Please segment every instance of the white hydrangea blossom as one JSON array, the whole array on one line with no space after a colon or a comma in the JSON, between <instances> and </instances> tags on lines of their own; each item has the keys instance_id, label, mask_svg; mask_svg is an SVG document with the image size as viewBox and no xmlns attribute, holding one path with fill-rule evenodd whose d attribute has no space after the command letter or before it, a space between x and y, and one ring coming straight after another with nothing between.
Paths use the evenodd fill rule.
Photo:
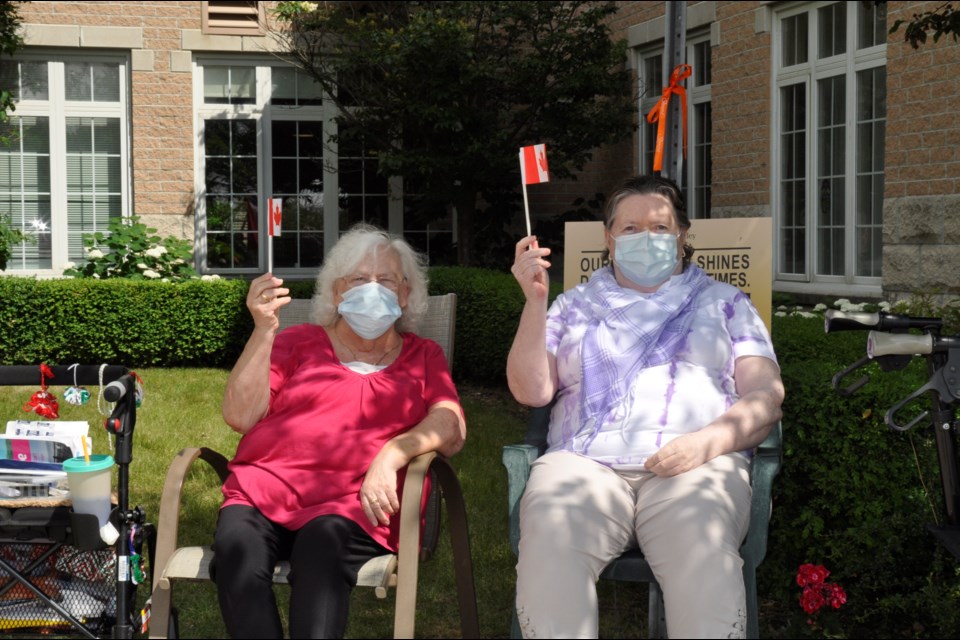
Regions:
<instances>
[{"instance_id":1,"label":"white hydrangea blossom","mask_svg":"<svg viewBox=\"0 0 960 640\"><path fill-rule=\"evenodd\" d=\"M166 248L162 246L155 246L145 251L145 255L157 259L167 253Z\"/></svg>"},{"instance_id":2,"label":"white hydrangea blossom","mask_svg":"<svg viewBox=\"0 0 960 640\"><path fill-rule=\"evenodd\" d=\"M827 306L826 305L822 303L818 303L813 309L814 312L823 312L827 310Z\"/></svg>"},{"instance_id":3,"label":"white hydrangea blossom","mask_svg":"<svg viewBox=\"0 0 960 640\"><path fill-rule=\"evenodd\" d=\"M160 274L150 269L148 269L143 272L143 274L145 277L153 279L160 278Z\"/></svg>"},{"instance_id":4,"label":"white hydrangea blossom","mask_svg":"<svg viewBox=\"0 0 960 640\"><path fill-rule=\"evenodd\" d=\"M840 310L846 312L860 312L864 310L866 303L853 304L848 302L840 306Z\"/></svg>"},{"instance_id":5,"label":"white hydrangea blossom","mask_svg":"<svg viewBox=\"0 0 960 640\"><path fill-rule=\"evenodd\" d=\"M94 248L88 250L87 257L90 259L99 259L104 257L104 253L98 249Z\"/></svg>"},{"instance_id":6,"label":"white hydrangea blossom","mask_svg":"<svg viewBox=\"0 0 960 640\"><path fill-rule=\"evenodd\" d=\"M206 274L202 276L201 275L201 280L207 282L220 280L221 278L219 275L215 274Z\"/></svg>"}]
</instances>

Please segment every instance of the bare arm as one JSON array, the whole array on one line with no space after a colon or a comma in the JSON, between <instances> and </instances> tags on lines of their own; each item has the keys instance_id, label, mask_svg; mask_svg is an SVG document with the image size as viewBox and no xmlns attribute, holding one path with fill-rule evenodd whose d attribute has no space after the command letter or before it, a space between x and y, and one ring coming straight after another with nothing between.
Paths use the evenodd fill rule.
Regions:
<instances>
[{"instance_id":1,"label":"bare arm","mask_svg":"<svg viewBox=\"0 0 960 640\"><path fill-rule=\"evenodd\" d=\"M289 302L289 290L281 287L282 281L268 273L252 281L247 295L246 304L254 320L255 327L228 379L222 405L222 414L226 423L237 432L246 433L267 414L269 408L270 390L270 357L275 336L279 328L279 310Z\"/></svg>"},{"instance_id":2,"label":"bare arm","mask_svg":"<svg viewBox=\"0 0 960 640\"><path fill-rule=\"evenodd\" d=\"M397 489L397 472L408 465L416 456L435 450L448 458L462 449L466 436L466 428L461 406L453 401L441 401L431 406L425 419L409 430L394 437L385 444L371 462L360 490L361 505L371 524L388 524L390 516L399 513L400 505Z\"/></svg>"},{"instance_id":3,"label":"bare arm","mask_svg":"<svg viewBox=\"0 0 960 640\"><path fill-rule=\"evenodd\" d=\"M538 247L535 237L529 236L517 243L514 264L511 270L521 287L526 299L515 338L507 358L507 379L509 388L517 401L530 406L544 406L551 401L558 387L556 360L546 349L546 317L548 306L549 280L547 269L551 264L543 258L550 254L550 250Z\"/></svg>"},{"instance_id":4,"label":"bare arm","mask_svg":"<svg viewBox=\"0 0 960 640\"><path fill-rule=\"evenodd\" d=\"M765 439L773 426L782 416L781 407L785 393L777 365L767 358L759 356L746 356L736 359L734 377L740 399L724 413L698 431L681 436L670 442L648 459L645 465L647 469L661 476L674 476L694 468L718 456L755 447Z\"/></svg>"}]
</instances>

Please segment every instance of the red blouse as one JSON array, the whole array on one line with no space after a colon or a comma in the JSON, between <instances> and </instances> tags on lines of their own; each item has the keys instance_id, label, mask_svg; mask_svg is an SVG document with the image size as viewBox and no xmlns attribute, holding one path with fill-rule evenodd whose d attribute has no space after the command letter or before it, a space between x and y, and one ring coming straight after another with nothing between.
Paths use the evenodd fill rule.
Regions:
<instances>
[{"instance_id":1,"label":"red blouse","mask_svg":"<svg viewBox=\"0 0 960 640\"><path fill-rule=\"evenodd\" d=\"M395 552L399 537L399 516L392 517L389 525L372 526L363 512L358 493L370 462L388 440L414 427L425 418L430 407L444 400L460 403L442 349L434 342L409 333L402 334L403 344L397 359L383 370L367 374L356 373L340 363L326 332L318 325L304 324L289 328L276 336L271 356L271 396L268 414L240 439L235 457L228 466L230 473L222 488L225 498L223 506L238 504L256 507L268 519L289 529L298 529L317 516L337 513L356 522L378 543ZM398 495L402 495L403 471L398 475Z\"/></svg>"}]
</instances>

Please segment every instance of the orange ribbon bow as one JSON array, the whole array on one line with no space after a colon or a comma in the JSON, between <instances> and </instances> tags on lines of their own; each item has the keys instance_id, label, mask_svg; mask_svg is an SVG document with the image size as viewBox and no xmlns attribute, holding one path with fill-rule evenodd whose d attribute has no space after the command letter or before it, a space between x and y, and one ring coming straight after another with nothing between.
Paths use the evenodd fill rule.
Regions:
<instances>
[{"instance_id":1,"label":"orange ribbon bow","mask_svg":"<svg viewBox=\"0 0 960 640\"><path fill-rule=\"evenodd\" d=\"M658 126L653 169L655 171L661 171L664 142L666 130L667 112L671 96L676 93L680 98L683 129L683 149L685 157L687 150L687 125L686 90L679 83L691 75L692 69L689 64L680 64L672 72L669 86L664 88L661 98L648 114L647 121L652 124L657 122Z\"/></svg>"}]
</instances>

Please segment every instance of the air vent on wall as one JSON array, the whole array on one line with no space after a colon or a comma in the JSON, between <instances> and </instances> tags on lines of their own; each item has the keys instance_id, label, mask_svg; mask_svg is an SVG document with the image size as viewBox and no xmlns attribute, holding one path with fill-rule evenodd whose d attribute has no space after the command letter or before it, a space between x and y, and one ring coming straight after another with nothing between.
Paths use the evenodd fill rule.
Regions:
<instances>
[{"instance_id":1,"label":"air vent on wall","mask_svg":"<svg viewBox=\"0 0 960 640\"><path fill-rule=\"evenodd\" d=\"M220 1L211 0L202 2L202 30L203 34L224 35L259 35L263 33L261 26L261 2L251 1Z\"/></svg>"}]
</instances>

